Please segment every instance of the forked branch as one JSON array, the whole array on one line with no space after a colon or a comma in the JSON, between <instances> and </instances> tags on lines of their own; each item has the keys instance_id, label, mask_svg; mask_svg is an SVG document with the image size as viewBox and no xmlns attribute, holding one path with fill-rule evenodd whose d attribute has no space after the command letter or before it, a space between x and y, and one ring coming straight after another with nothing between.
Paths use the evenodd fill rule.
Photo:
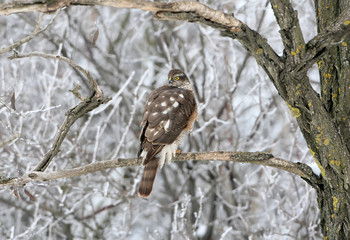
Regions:
<instances>
[{"instance_id":1,"label":"forked branch","mask_svg":"<svg viewBox=\"0 0 350 240\"><path fill-rule=\"evenodd\" d=\"M25 54L20 54L15 53L10 59L24 58L31 57L40 57L59 60L66 62L80 72L89 80L90 92L89 96L85 98L81 98L80 94L77 91L77 87L72 91L77 97L81 99L81 102L73 108L67 111L65 120L58 130L55 137L50 149L44 156L40 163L35 167L34 171L39 171L43 172L47 167L60 150L60 147L68 132L70 128L76 121L78 119L99 106L104 103L108 102L111 98L104 98L102 90L99 87L95 79L91 76L90 72L84 69L75 63L70 59L62 56L42 53L36 52Z\"/></svg>"}]
</instances>

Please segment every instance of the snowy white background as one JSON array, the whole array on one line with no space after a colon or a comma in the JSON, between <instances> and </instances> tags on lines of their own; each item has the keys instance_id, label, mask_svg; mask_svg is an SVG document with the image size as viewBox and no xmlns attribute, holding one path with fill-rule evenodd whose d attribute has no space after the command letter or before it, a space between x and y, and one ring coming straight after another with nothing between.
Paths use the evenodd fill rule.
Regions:
<instances>
[{"instance_id":1,"label":"snowy white background","mask_svg":"<svg viewBox=\"0 0 350 240\"><path fill-rule=\"evenodd\" d=\"M199 24L183 22L166 22L153 20L151 13L138 10L118 9L106 7L70 7L61 11L48 30L16 49L19 53L26 53L35 51L66 56L91 72L106 95L114 98L106 106L102 106L76 122L47 171L71 168L102 160L132 157L137 155L141 116L146 95L153 89L166 83L168 71L172 68L181 68L186 72L195 87L200 112L192 134L180 148L184 152L224 150L231 151L266 151L286 160L311 164L313 160L294 119L262 69L237 41L221 36L219 31ZM158 175L152 195L149 199L141 199L136 193L143 169L139 167L108 170L76 178L31 184L19 189L17 199L12 188L0 188L0 239L7 239L321 239L318 223L318 211L315 191L298 177L276 169L256 165L219 162L183 162L166 165ZM83 95L88 93L86 80L66 63L35 57L8 61L12 53L0 54L0 143L14 139L0 148L0 176L20 176L33 168L50 148L55 134L67 111L80 101L69 92L77 84L81 84ZM271 6L266 0L233 0L227 1L200 1L216 9L230 13L263 35L278 54L282 55L283 47ZM32 32L41 13L0 16L0 49L14 43ZM293 5L298 12L305 40L310 40L317 32L312 0L293 0ZM318 71L313 69L308 72L314 87L318 90ZM16 112L9 110L11 96L14 91L16 96ZM98 30L99 36L94 47L91 41L91 35ZM46 25L54 15L45 15L42 26ZM28 191L36 197L34 202L23 192Z\"/></svg>"}]
</instances>

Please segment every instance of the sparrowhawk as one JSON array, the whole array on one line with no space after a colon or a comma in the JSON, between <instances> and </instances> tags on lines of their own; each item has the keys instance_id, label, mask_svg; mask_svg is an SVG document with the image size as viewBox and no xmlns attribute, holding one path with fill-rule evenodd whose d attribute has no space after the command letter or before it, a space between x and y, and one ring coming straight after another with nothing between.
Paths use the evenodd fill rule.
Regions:
<instances>
[{"instance_id":1,"label":"sparrowhawk","mask_svg":"<svg viewBox=\"0 0 350 240\"><path fill-rule=\"evenodd\" d=\"M197 117L197 105L192 87L185 73L178 69L174 69L169 72L168 77L169 84L163 86L154 90L149 96L146 102L143 117L141 124L142 129L139 137L140 145L138 157L142 158L142 162L145 167L138 193L140 197L148 197L152 190L158 167L162 167L166 161L170 162L172 158L175 154L178 146L183 139L192 129L192 125Z\"/></svg>"}]
</instances>

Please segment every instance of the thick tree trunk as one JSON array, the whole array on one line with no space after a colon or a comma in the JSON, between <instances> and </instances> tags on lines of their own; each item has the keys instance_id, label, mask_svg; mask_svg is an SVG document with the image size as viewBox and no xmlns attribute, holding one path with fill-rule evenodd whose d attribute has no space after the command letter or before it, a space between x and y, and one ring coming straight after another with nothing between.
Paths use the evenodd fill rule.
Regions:
<instances>
[{"instance_id":1,"label":"thick tree trunk","mask_svg":"<svg viewBox=\"0 0 350 240\"><path fill-rule=\"evenodd\" d=\"M321 81L321 97L322 105L332 122L332 126L325 125L324 127L333 129L337 134L340 140L341 148L339 145L340 156L335 156L332 150L328 154L319 153L318 159L324 170L324 187L318 191L318 199L321 215L321 223L322 229L325 239L350 239L350 204L349 173L350 159L348 156L350 149L350 71L349 63L350 57L350 36L342 39L341 44L333 47L325 57L321 59L318 63ZM333 23L332 22L340 16L344 10L350 8L350 2L347 0L315 0L316 11L318 28L318 32L322 32ZM327 141L321 134L320 138L314 140ZM330 139L330 145L335 143Z\"/></svg>"},{"instance_id":2,"label":"thick tree trunk","mask_svg":"<svg viewBox=\"0 0 350 240\"><path fill-rule=\"evenodd\" d=\"M350 239L350 116L350 69L349 65L350 53L349 49L350 37L340 39L342 43L337 42L318 62L321 75L321 96L313 89L307 76L308 67L302 67L307 65L308 55L313 46L310 42L305 44L298 20L297 14L288 0L270 0L278 23L281 28L280 32L285 49L279 65L272 67L260 59L259 54L263 53L265 60L272 57L266 52L260 52L247 48L265 70L281 96L285 101L296 119L310 150L321 170L323 184L312 184L317 191L320 210L322 232L326 239ZM336 25L335 21L350 5L348 0L315 1L317 15L319 36L326 33ZM321 55L326 50L319 46L318 50ZM242 31L249 31L243 24ZM242 41L243 46L249 41ZM312 57L317 58L318 52ZM349 25L348 21L342 24ZM253 34L244 33L248 36Z\"/></svg>"}]
</instances>

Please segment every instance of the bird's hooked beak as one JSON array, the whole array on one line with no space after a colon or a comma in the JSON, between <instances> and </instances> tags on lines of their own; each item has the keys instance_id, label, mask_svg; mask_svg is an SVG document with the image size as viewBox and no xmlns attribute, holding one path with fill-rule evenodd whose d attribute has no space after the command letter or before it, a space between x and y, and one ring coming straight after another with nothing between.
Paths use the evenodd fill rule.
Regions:
<instances>
[{"instance_id":1,"label":"bird's hooked beak","mask_svg":"<svg viewBox=\"0 0 350 240\"><path fill-rule=\"evenodd\" d=\"M168 81L170 85L173 81L172 78L169 78Z\"/></svg>"}]
</instances>

